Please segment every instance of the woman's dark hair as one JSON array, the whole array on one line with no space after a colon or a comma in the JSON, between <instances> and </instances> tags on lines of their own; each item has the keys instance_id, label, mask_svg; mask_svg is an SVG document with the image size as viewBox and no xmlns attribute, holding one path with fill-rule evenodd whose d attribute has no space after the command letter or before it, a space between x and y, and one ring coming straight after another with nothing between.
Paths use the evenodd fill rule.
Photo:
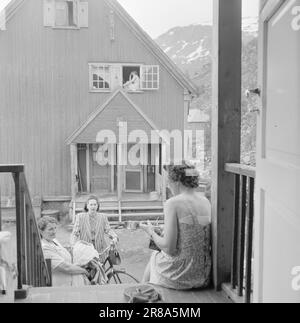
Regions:
<instances>
[{"instance_id":1,"label":"woman's dark hair","mask_svg":"<svg viewBox=\"0 0 300 323\"><path fill-rule=\"evenodd\" d=\"M168 170L168 175L169 179L173 182L179 182L184 186L188 188L199 188L200 176L198 172L195 167L195 166L187 164L185 161L182 165L172 165L166 166L164 167L167 172Z\"/></svg>"},{"instance_id":2,"label":"woman's dark hair","mask_svg":"<svg viewBox=\"0 0 300 323\"><path fill-rule=\"evenodd\" d=\"M98 205L97 212L99 212L100 208L100 204L98 198L95 196L90 196L86 202L84 207L84 211L87 212L88 212L88 210L87 206L89 202L89 201L94 200L96 201Z\"/></svg>"},{"instance_id":3,"label":"woman's dark hair","mask_svg":"<svg viewBox=\"0 0 300 323\"><path fill-rule=\"evenodd\" d=\"M53 223L57 225L58 223L56 219L52 217L46 216L43 217L38 220L38 227L40 231L40 233L44 231L45 231L46 227L47 229L48 224Z\"/></svg>"}]
</instances>

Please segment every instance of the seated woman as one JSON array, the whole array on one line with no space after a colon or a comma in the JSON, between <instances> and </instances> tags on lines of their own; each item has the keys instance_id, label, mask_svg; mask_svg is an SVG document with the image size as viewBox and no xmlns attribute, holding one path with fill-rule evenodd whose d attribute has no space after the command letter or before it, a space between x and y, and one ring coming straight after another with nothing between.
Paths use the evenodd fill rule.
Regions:
<instances>
[{"instance_id":1,"label":"seated woman","mask_svg":"<svg viewBox=\"0 0 300 323\"><path fill-rule=\"evenodd\" d=\"M199 183L199 175L193 166L185 165L179 166L172 166L168 167L169 186L174 196L166 202L165 211L165 220L164 233L162 237L156 234L153 227L149 221L147 225L140 225L150 236L161 251L153 253L144 275L143 281L169 288L179 290L186 290L196 288L203 288L208 286L210 282L211 265L210 244L210 233L211 211L210 202L199 193L195 191Z\"/></svg>"},{"instance_id":2,"label":"seated woman","mask_svg":"<svg viewBox=\"0 0 300 323\"><path fill-rule=\"evenodd\" d=\"M52 286L56 287L59 286L71 286L78 287L90 284L87 277L89 273L83 268L76 265L72 264L72 258L70 254L56 239L57 221L53 218L45 216L38 220L38 225L42 239L42 247L44 254L45 259L51 259L52 275Z\"/></svg>"},{"instance_id":3,"label":"seated woman","mask_svg":"<svg viewBox=\"0 0 300 323\"><path fill-rule=\"evenodd\" d=\"M105 261L107 255L102 253L107 247L107 243L105 239L105 234L111 239L113 244L117 244L118 240L118 237L114 231L110 227L107 217L103 214L99 213L100 207L97 197L91 196L88 200L84 208L85 212L77 215L71 236L71 245L75 245L76 241L84 241L88 243L91 243L98 252L102 263Z\"/></svg>"},{"instance_id":4,"label":"seated woman","mask_svg":"<svg viewBox=\"0 0 300 323\"><path fill-rule=\"evenodd\" d=\"M132 71L129 77L129 81L128 81L122 86L128 91L136 91L140 90L140 79L137 71Z\"/></svg>"}]
</instances>

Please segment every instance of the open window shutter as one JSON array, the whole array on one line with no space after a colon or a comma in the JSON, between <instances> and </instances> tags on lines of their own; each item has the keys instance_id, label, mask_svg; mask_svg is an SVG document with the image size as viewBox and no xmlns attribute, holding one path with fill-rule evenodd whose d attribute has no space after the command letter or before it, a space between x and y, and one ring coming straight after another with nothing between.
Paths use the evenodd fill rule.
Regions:
<instances>
[{"instance_id":1,"label":"open window shutter","mask_svg":"<svg viewBox=\"0 0 300 323\"><path fill-rule=\"evenodd\" d=\"M121 66L111 66L111 86L112 90L114 90L121 87L122 85L122 76Z\"/></svg>"},{"instance_id":2,"label":"open window shutter","mask_svg":"<svg viewBox=\"0 0 300 323\"><path fill-rule=\"evenodd\" d=\"M56 2L55 5L55 25L58 26L68 26L69 24L68 10L68 6L67 2L62 1L60 2Z\"/></svg>"},{"instance_id":3,"label":"open window shutter","mask_svg":"<svg viewBox=\"0 0 300 323\"><path fill-rule=\"evenodd\" d=\"M78 24L79 18L78 20L79 14L79 2L78 0L74 0L73 3L73 15L74 25L77 26L78 26Z\"/></svg>"},{"instance_id":4,"label":"open window shutter","mask_svg":"<svg viewBox=\"0 0 300 323\"><path fill-rule=\"evenodd\" d=\"M148 89L146 87L147 85L146 80L146 76L147 66L141 66L140 73L140 86L142 90Z\"/></svg>"},{"instance_id":5,"label":"open window shutter","mask_svg":"<svg viewBox=\"0 0 300 323\"><path fill-rule=\"evenodd\" d=\"M55 1L53 0L44 0L44 26L51 27L53 27L55 23Z\"/></svg>"},{"instance_id":6,"label":"open window shutter","mask_svg":"<svg viewBox=\"0 0 300 323\"><path fill-rule=\"evenodd\" d=\"M155 74L153 80L154 89L157 89L158 90L160 86L160 69L158 65L155 65L154 68ZM156 82L155 80L157 80L157 84Z\"/></svg>"},{"instance_id":7,"label":"open window shutter","mask_svg":"<svg viewBox=\"0 0 300 323\"><path fill-rule=\"evenodd\" d=\"M88 27L88 2L80 2L78 3L79 7L79 27Z\"/></svg>"}]
</instances>

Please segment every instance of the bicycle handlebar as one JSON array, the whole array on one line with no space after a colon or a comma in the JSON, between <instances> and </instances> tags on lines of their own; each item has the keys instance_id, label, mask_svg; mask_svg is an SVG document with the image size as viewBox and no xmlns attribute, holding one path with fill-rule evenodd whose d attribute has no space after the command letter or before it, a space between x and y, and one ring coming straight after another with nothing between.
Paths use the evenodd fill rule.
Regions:
<instances>
[{"instance_id":1,"label":"bicycle handlebar","mask_svg":"<svg viewBox=\"0 0 300 323\"><path fill-rule=\"evenodd\" d=\"M103 252L99 253L99 256L102 256L103 255L108 251L114 248L115 248L115 244L113 243L111 243Z\"/></svg>"}]
</instances>

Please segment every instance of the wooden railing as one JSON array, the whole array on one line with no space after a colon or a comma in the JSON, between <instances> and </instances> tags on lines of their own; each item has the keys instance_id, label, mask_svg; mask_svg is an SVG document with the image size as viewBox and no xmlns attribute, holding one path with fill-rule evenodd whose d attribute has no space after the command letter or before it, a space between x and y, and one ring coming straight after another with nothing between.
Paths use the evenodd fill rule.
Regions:
<instances>
[{"instance_id":1,"label":"wooden railing","mask_svg":"<svg viewBox=\"0 0 300 323\"><path fill-rule=\"evenodd\" d=\"M18 284L16 294L15 292L16 298L23 298L26 291L23 289L24 285L38 287L51 286L51 266L50 262L45 260L42 249L40 236L34 211L31 200L29 191L24 172L24 165L0 165L0 173L8 173L12 174L14 180L15 188L16 225L17 253Z\"/></svg>"},{"instance_id":2,"label":"wooden railing","mask_svg":"<svg viewBox=\"0 0 300 323\"><path fill-rule=\"evenodd\" d=\"M236 292L238 297L243 297L245 303L250 303L252 294L252 270L253 248L253 231L254 209L254 189L256 172L254 167L247 166L239 164L226 164L225 170L235 176L234 199L235 203L234 210L235 210L233 227L231 273L231 289Z\"/></svg>"}]
</instances>

